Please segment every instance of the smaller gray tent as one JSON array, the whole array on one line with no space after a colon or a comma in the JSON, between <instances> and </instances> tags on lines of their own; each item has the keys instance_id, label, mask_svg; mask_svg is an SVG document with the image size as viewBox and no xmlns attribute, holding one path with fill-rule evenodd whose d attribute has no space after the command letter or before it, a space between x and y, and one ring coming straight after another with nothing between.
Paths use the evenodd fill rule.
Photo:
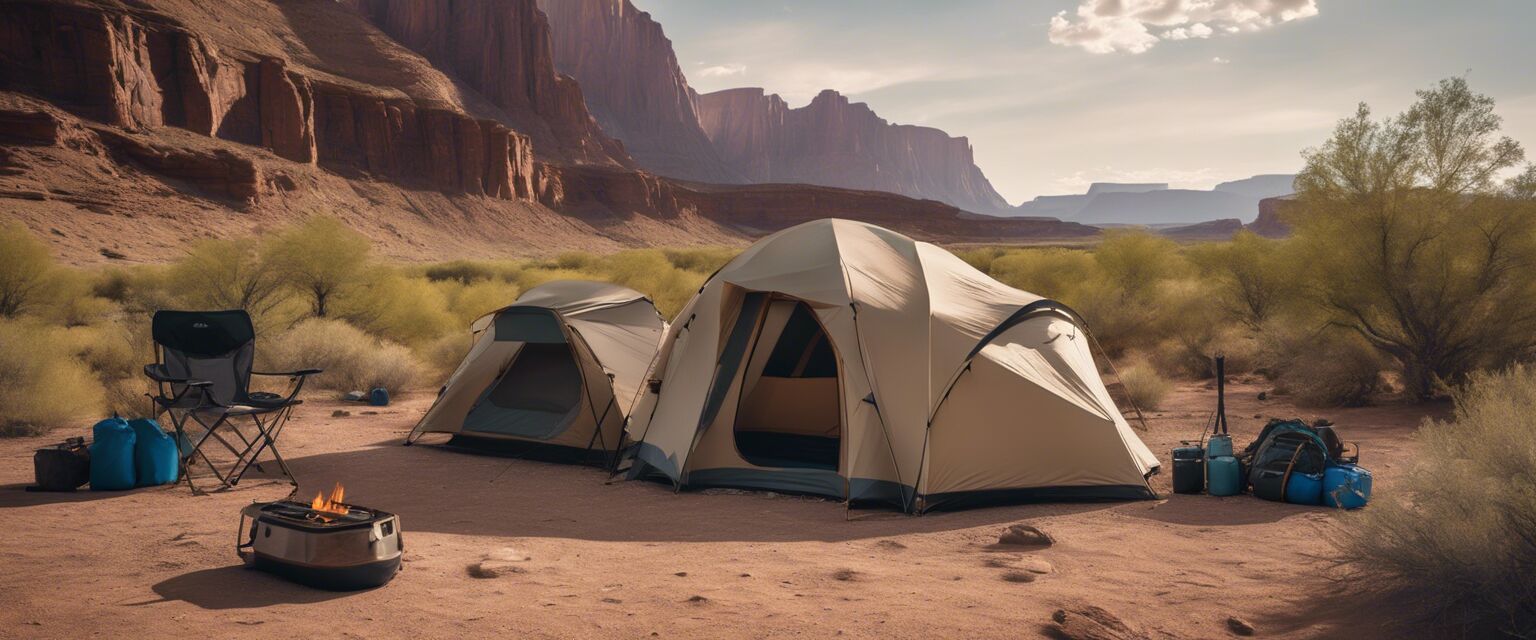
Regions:
<instances>
[{"instance_id":1,"label":"smaller gray tent","mask_svg":"<svg viewBox=\"0 0 1536 640\"><path fill-rule=\"evenodd\" d=\"M472 324L473 345L432 406L408 436L408 445L427 433L450 433L458 439L548 446L572 452L614 452L621 446L623 423L667 326L650 300L641 293L612 284L583 281L555 281L527 290L514 304L482 317Z\"/></svg>"}]
</instances>

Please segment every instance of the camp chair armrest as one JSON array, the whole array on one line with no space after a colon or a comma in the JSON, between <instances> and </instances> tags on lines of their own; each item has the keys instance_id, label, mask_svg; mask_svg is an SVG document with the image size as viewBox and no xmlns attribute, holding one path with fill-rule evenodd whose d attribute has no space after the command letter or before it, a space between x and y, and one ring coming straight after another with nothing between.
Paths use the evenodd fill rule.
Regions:
<instances>
[{"instance_id":1,"label":"camp chair armrest","mask_svg":"<svg viewBox=\"0 0 1536 640\"><path fill-rule=\"evenodd\" d=\"M166 370L164 366L159 364L144 365L144 372L146 376L157 382L166 383L179 384L192 387L207 387L212 386L213 382L205 380L196 380L188 378L171 376Z\"/></svg>"},{"instance_id":2,"label":"camp chair armrest","mask_svg":"<svg viewBox=\"0 0 1536 640\"><path fill-rule=\"evenodd\" d=\"M323 369L309 368L283 372L270 372L252 371L251 375L270 376L277 377L281 376L286 377L303 377L312 375L316 375L323 372Z\"/></svg>"}]
</instances>

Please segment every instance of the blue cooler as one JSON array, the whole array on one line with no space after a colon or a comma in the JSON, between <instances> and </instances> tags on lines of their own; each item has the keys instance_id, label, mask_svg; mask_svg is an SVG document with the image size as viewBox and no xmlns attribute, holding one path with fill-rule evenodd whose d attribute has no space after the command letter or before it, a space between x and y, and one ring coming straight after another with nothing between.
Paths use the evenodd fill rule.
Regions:
<instances>
[{"instance_id":1,"label":"blue cooler","mask_svg":"<svg viewBox=\"0 0 1536 640\"><path fill-rule=\"evenodd\" d=\"M1369 471L1354 464L1336 464L1327 466L1323 479L1323 503L1327 506L1346 509L1353 509L1365 506L1368 502L1371 494L1372 476Z\"/></svg>"},{"instance_id":2,"label":"blue cooler","mask_svg":"<svg viewBox=\"0 0 1536 640\"><path fill-rule=\"evenodd\" d=\"M1293 472L1287 481L1285 495L1285 502L1302 505L1322 505L1324 477L1322 474L1309 474Z\"/></svg>"},{"instance_id":3,"label":"blue cooler","mask_svg":"<svg viewBox=\"0 0 1536 640\"><path fill-rule=\"evenodd\" d=\"M136 434L126 421L117 417L97 422L93 428L93 442L89 447L91 459L90 482L92 490L123 490L135 488L136 482L135 459Z\"/></svg>"},{"instance_id":4,"label":"blue cooler","mask_svg":"<svg viewBox=\"0 0 1536 640\"><path fill-rule=\"evenodd\" d=\"M388 391L384 388L374 388L369 392L368 399L369 404L373 406L387 406L390 402L390 397Z\"/></svg>"},{"instance_id":5,"label":"blue cooler","mask_svg":"<svg viewBox=\"0 0 1536 640\"><path fill-rule=\"evenodd\" d=\"M1207 483L1207 493L1212 496L1231 496L1240 494L1242 490L1239 480L1240 473L1238 460L1230 455L1208 458L1207 469L1208 474Z\"/></svg>"}]
</instances>

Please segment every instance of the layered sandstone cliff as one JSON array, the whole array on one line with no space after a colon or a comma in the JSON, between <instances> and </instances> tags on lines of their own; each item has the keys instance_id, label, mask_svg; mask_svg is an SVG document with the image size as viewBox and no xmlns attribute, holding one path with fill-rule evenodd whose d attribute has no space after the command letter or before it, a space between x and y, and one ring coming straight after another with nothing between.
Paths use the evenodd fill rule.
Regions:
<instances>
[{"instance_id":1,"label":"layered sandstone cliff","mask_svg":"<svg viewBox=\"0 0 1536 640\"><path fill-rule=\"evenodd\" d=\"M146 131L168 126L268 149L278 156L298 163L320 164L344 174L385 179L409 186L506 198L533 199L533 152L529 139L497 121L477 118L456 110L422 105L406 97L391 97L293 71L283 59L257 53L225 49L177 23L158 16L113 11L108 8L37 2L0 4L0 65L7 89L36 93L80 115L131 131Z\"/></svg>"},{"instance_id":2,"label":"layered sandstone cliff","mask_svg":"<svg viewBox=\"0 0 1536 640\"><path fill-rule=\"evenodd\" d=\"M661 175L703 182L725 183L740 182L744 179L723 164L701 128L692 101L692 91L680 69L671 44L660 24L625 0L540 0L539 4L550 20L555 67L579 81L588 107L606 133L620 140L642 169Z\"/></svg>"},{"instance_id":3,"label":"layered sandstone cliff","mask_svg":"<svg viewBox=\"0 0 1536 640\"><path fill-rule=\"evenodd\" d=\"M582 89L574 80L556 73L548 21L533 0L344 0L394 39L425 57L439 68L450 72L509 114L532 113L525 121L541 121L549 129L549 139L534 136L537 147L550 150L557 159L581 163L633 165L623 147L606 134L588 111ZM513 122L521 129L539 122Z\"/></svg>"},{"instance_id":4,"label":"layered sandstone cliff","mask_svg":"<svg viewBox=\"0 0 1536 640\"><path fill-rule=\"evenodd\" d=\"M756 87L722 91L698 96L696 104L701 124L725 162L752 182L777 183L794 182L889 192L945 202L971 212L986 213L1005 212L1010 207L975 164L969 141L930 127L890 124L862 103L853 103L833 90L822 91L809 105L791 110L781 98Z\"/></svg>"}]
</instances>

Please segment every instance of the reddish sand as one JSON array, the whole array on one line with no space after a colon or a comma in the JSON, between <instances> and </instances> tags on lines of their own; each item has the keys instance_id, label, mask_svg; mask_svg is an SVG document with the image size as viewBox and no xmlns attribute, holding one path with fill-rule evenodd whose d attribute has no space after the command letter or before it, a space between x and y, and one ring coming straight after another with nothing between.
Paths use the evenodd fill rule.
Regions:
<instances>
[{"instance_id":1,"label":"reddish sand","mask_svg":"<svg viewBox=\"0 0 1536 640\"><path fill-rule=\"evenodd\" d=\"M74 432L0 442L0 637L488 637L873 637L888 638L1036 636L1059 606L1099 605L1153 638L1228 637L1227 617L1245 618L1265 637L1401 637L1382 610L1335 605L1327 531L1348 521L1338 513L1238 497L1172 496L1160 501L1003 507L912 517L886 510L847 510L838 502L761 493L674 491L657 483L606 482L602 471L458 453L431 446L401 447L402 438L430 401L421 393L371 416L351 405L352 417L330 418L336 402L306 404L283 438L283 449L308 494L342 480L349 500L401 513L406 545L404 571L384 588L354 593L322 593L241 568L233 550L239 506L284 496L287 485L268 485L194 498L184 485L127 492L28 493L31 450ZM1389 406L1327 412L1349 440L1358 440L1376 477L1376 495L1389 494L1413 447L1409 437L1426 408ZM1146 442L1163 457L1181 439L1195 436L1215 397L1203 386L1185 385L1152 420ZM1314 416L1277 400L1256 401L1257 386L1234 385L1230 397L1233 430L1244 445L1263 423L1253 415ZM1006 525L1025 520L1056 537L1056 545L1038 550L997 547L997 535ZM471 577L466 567L507 546L532 556L518 572L487 579ZM1005 580L1041 560L1052 568L1028 583ZM1163 473L1153 485L1166 494L1170 473Z\"/></svg>"}]
</instances>

